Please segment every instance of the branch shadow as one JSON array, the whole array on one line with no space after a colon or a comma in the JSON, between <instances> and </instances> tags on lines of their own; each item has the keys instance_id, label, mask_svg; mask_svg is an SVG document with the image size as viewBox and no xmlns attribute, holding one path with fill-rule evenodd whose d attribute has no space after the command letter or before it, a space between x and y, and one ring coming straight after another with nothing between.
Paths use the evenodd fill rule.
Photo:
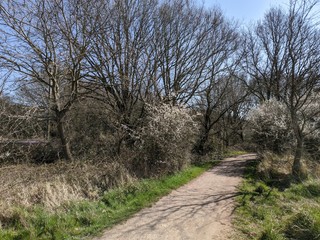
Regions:
<instances>
[{"instance_id":1,"label":"branch shadow","mask_svg":"<svg viewBox=\"0 0 320 240\"><path fill-rule=\"evenodd\" d=\"M256 155L252 154L250 154L249 157L247 157L245 161L241 158L232 158L225 160L220 164L216 167L210 170L210 172L221 176L232 177L241 177L243 174L246 168L251 162L256 161Z\"/></svg>"},{"instance_id":2,"label":"branch shadow","mask_svg":"<svg viewBox=\"0 0 320 240\"><path fill-rule=\"evenodd\" d=\"M116 232L119 239L126 239L126 236L131 233L137 232L142 235L156 229L159 226L163 224L170 224L171 227L179 227L185 222L196 217L198 215L204 216L218 212L214 219L217 220L221 219L225 212L230 209L230 205L233 205L233 198L240 194L233 192L224 192L216 194L197 194L196 191L193 193L178 193L177 197L171 198L167 197L164 201L153 207L142 211L136 215L137 220L134 225L132 225L128 228ZM144 219L144 221L139 222L139 219ZM149 219L146 222L145 219Z\"/></svg>"},{"instance_id":3,"label":"branch shadow","mask_svg":"<svg viewBox=\"0 0 320 240\"><path fill-rule=\"evenodd\" d=\"M233 184L228 184L229 178L236 177L241 177L246 167L247 163L256 159L255 155L243 157L239 157L226 159L206 173L213 176L214 180L205 184L212 184L212 187L208 187L208 185L202 186L195 182L193 188L180 188L173 193L161 199L150 208L145 209L136 214L133 218L127 220L127 224L117 227L110 235L106 234L111 239L128 239L128 236L146 236L155 233L159 233L158 230L165 233L166 229L174 229L182 233L186 231L189 226L193 227L200 226L203 224L207 225L213 222L217 222L223 224L233 213L236 207L233 200L237 196L241 194ZM210 221L202 221L210 216Z\"/></svg>"}]
</instances>

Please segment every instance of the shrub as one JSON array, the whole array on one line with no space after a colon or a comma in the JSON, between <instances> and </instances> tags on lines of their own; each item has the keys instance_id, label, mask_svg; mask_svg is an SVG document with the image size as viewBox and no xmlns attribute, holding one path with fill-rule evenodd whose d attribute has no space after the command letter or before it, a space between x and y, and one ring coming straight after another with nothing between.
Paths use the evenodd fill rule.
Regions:
<instances>
[{"instance_id":1,"label":"shrub","mask_svg":"<svg viewBox=\"0 0 320 240\"><path fill-rule=\"evenodd\" d=\"M106 107L103 103L87 100L76 104L75 104L67 116L69 120L67 129L69 134L72 150L74 155L83 158L88 158L93 159L99 156L110 156L114 155L117 142L119 141L117 137L121 134L114 124L115 115L109 110Z\"/></svg>"},{"instance_id":2,"label":"shrub","mask_svg":"<svg viewBox=\"0 0 320 240\"><path fill-rule=\"evenodd\" d=\"M35 139L29 139L25 140L16 140L6 141L0 142L0 164L7 164L28 163L51 163L59 159L59 150L47 141Z\"/></svg>"},{"instance_id":3,"label":"shrub","mask_svg":"<svg viewBox=\"0 0 320 240\"><path fill-rule=\"evenodd\" d=\"M136 159L134 166L139 169L141 174L145 176L152 175L161 175L174 172L180 170L190 162L190 154L198 128L192 116L186 108L179 106L174 106L167 104L163 104L159 105L146 105L146 124L139 130L137 135L139 152L138 159Z\"/></svg>"},{"instance_id":4,"label":"shrub","mask_svg":"<svg viewBox=\"0 0 320 240\"><path fill-rule=\"evenodd\" d=\"M308 158L312 159L313 160L317 160L320 164L320 137L318 131L315 131L313 135L309 136L306 137L304 143L304 148L306 151Z\"/></svg>"},{"instance_id":5,"label":"shrub","mask_svg":"<svg viewBox=\"0 0 320 240\"><path fill-rule=\"evenodd\" d=\"M250 111L248 119L252 130L252 141L260 147L260 150L269 150L277 154L282 153L291 152L296 146L293 128L291 124L292 120L287 106L281 102L274 99L271 99L259 105L257 108ZM319 102L319 95L314 95L304 106L300 108L296 114L296 117L302 131L303 141L303 153L304 157L314 160L319 160L320 156L320 150L319 146L320 140L320 131Z\"/></svg>"},{"instance_id":6,"label":"shrub","mask_svg":"<svg viewBox=\"0 0 320 240\"><path fill-rule=\"evenodd\" d=\"M286 111L286 107L278 101L274 100L270 100L265 102L255 109L250 111L249 115L249 119L253 132L252 141L259 145L263 150L270 150L274 152L279 153L283 152L291 146L293 137L292 132L290 129L290 120Z\"/></svg>"}]
</instances>

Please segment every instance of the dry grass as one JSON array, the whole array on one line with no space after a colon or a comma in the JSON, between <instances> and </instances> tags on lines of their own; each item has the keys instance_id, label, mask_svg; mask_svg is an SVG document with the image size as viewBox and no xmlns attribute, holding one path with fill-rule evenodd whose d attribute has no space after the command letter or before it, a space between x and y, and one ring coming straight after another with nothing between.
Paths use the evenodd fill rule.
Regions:
<instances>
[{"instance_id":1,"label":"dry grass","mask_svg":"<svg viewBox=\"0 0 320 240\"><path fill-rule=\"evenodd\" d=\"M271 152L264 152L261 156L262 161L261 162L258 166L257 170L260 176L264 177L265 178L273 178L275 174L276 175L289 175L291 172L291 170L293 162L293 156L288 154L289 155L278 155Z\"/></svg>"},{"instance_id":2,"label":"dry grass","mask_svg":"<svg viewBox=\"0 0 320 240\"><path fill-rule=\"evenodd\" d=\"M289 176L291 173L294 158L293 155L287 154L279 155L269 152L264 152L261 156L262 161L258 166L257 170L260 176L266 179L280 178L282 177ZM312 160L302 159L303 172L307 175L313 178L320 178L320 163Z\"/></svg>"},{"instance_id":3,"label":"dry grass","mask_svg":"<svg viewBox=\"0 0 320 240\"><path fill-rule=\"evenodd\" d=\"M0 220L11 213L14 206L19 206L28 207L37 204L43 206L48 210L53 210L64 203L71 201L77 201L85 199L97 199L105 190L133 181L133 179L125 168L120 164L116 162L107 162L103 161L97 162L74 162L68 163L60 161L54 164L37 165L33 164L23 164L0 167Z\"/></svg>"},{"instance_id":4,"label":"dry grass","mask_svg":"<svg viewBox=\"0 0 320 240\"><path fill-rule=\"evenodd\" d=\"M317 178L315 179L320 179L320 161L317 162L313 161L307 161L306 164L309 171L312 177Z\"/></svg>"},{"instance_id":5,"label":"dry grass","mask_svg":"<svg viewBox=\"0 0 320 240\"><path fill-rule=\"evenodd\" d=\"M163 177L159 179L146 179L139 181L135 181L113 189L109 190L96 200L90 200L76 201L65 204L51 211L46 210L44 206L38 205L29 208L25 207L12 208L3 213L0 209L0 240L25 239L44 239L48 240L61 239L86 239L93 234L122 221L141 209L152 204L153 202L196 177L212 166L212 163L197 167L195 166L173 175ZM114 175L120 176L115 167Z\"/></svg>"}]
</instances>

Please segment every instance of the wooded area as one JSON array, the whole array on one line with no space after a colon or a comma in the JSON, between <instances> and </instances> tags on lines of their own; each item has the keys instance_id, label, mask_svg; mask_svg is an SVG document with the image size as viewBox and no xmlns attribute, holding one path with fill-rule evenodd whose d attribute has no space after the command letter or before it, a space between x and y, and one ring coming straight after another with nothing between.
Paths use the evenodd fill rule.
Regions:
<instances>
[{"instance_id":1,"label":"wooded area","mask_svg":"<svg viewBox=\"0 0 320 240\"><path fill-rule=\"evenodd\" d=\"M180 170L192 160L214 153L220 155L227 147L235 146L250 150L266 150L281 154L287 153L294 155L293 174L299 178L302 174L301 160L306 159L319 162L320 152L320 46L319 16L315 12L316 0L292 0L288 9L272 8L266 13L263 19L247 30L240 28L237 22L227 19L219 8L207 9L187 0L162 1L152 0L34 0L26 2L19 0L10 0L0 2L0 160L2 164L27 162L50 163L60 159L68 160L101 159L112 162L117 161L138 176L158 176Z\"/></svg>"}]
</instances>

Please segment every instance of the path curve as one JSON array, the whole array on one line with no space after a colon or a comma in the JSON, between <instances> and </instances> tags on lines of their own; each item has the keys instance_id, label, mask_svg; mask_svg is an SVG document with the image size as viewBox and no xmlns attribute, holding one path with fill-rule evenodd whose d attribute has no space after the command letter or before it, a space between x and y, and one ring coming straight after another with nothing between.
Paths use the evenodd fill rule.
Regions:
<instances>
[{"instance_id":1,"label":"path curve","mask_svg":"<svg viewBox=\"0 0 320 240\"><path fill-rule=\"evenodd\" d=\"M203 240L225 240L230 239L233 232L231 224L233 209L234 211L234 198L237 194L237 187L240 183L242 179L241 177L247 161L256 159L256 154L247 154L236 157L224 159L221 163L192 181L162 198L156 203L152 207L144 209L125 222L114 227L104 232L102 237L96 239L105 240L194 240L200 239Z\"/></svg>"}]
</instances>

